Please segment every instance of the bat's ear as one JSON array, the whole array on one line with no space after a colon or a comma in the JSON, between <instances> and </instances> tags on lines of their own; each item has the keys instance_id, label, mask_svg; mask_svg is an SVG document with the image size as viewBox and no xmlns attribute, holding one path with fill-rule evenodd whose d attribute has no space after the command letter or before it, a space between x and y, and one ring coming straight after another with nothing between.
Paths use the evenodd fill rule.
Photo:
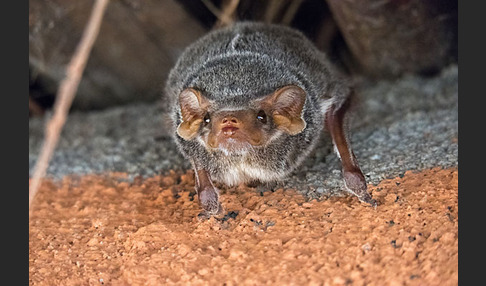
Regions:
<instances>
[{"instance_id":1,"label":"bat's ear","mask_svg":"<svg viewBox=\"0 0 486 286\"><path fill-rule=\"evenodd\" d=\"M303 131L306 127L306 123L302 117L302 113L306 98L306 92L301 88L294 85L290 85L277 89L274 93L269 95L264 99L265 105L267 105L271 111L274 123L276 124L278 128L286 132L291 135L295 135Z\"/></svg>"},{"instance_id":2,"label":"bat's ear","mask_svg":"<svg viewBox=\"0 0 486 286\"><path fill-rule=\"evenodd\" d=\"M181 112L182 120L177 129L177 132L179 136L186 140L190 140L194 138L199 130L204 117L206 112L209 105L209 100L203 96L200 92L192 88L188 88L179 93L179 103Z\"/></svg>"}]
</instances>

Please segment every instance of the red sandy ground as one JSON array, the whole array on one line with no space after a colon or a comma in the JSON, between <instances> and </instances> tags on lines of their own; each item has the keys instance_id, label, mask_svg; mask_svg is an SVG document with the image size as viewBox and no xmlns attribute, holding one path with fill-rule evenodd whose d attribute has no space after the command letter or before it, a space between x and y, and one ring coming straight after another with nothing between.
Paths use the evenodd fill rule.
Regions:
<instances>
[{"instance_id":1,"label":"red sandy ground","mask_svg":"<svg viewBox=\"0 0 486 286\"><path fill-rule=\"evenodd\" d=\"M379 204L376 209L366 206L353 197L336 197L306 202L303 196L292 190L259 193L254 189L242 186L223 191L220 197L227 213L224 218L199 221L196 217L199 211L192 172L181 174L172 173L130 183L124 182L121 174L65 178L62 182L45 182L34 201L29 226L29 285L266 285L458 285L458 169L435 169L416 173L408 171L402 178L386 180L375 186L370 186L370 191Z\"/></svg>"}]
</instances>

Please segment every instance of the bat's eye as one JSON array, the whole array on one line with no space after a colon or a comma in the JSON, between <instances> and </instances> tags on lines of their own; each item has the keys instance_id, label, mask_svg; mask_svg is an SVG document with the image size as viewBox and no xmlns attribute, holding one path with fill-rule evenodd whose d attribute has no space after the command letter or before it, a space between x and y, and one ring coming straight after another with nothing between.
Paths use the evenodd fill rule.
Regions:
<instances>
[{"instance_id":1,"label":"bat's eye","mask_svg":"<svg viewBox=\"0 0 486 286\"><path fill-rule=\"evenodd\" d=\"M257 119L262 123L265 124L267 121L267 117L266 113L262 110L260 110L257 115Z\"/></svg>"},{"instance_id":2,"label":"bat's eye","mask_svg":"<svg viewBox=\"0 0 486 286\"><path fill-rule=\"evenodd\" d=\"M205 125L206 124L210 123L211 119L210 118L209 113L206 113L206 114L203 120L204 120Z\"/></svg>"}]
</instances>

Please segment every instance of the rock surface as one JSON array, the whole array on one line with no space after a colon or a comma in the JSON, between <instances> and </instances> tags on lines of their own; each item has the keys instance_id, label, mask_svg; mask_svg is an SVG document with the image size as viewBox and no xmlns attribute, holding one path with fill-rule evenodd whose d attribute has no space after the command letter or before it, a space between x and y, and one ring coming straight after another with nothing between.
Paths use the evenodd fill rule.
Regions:
<instances>
[{"instance_id":1,"label":"rock surface","mask_svg":"<svg viewBox=\"0 0 486 286\"><path fill-rule=\"evenodd\" d=\"M75 98L73 102L73 108L88 110L141 101L150 102L159 97L161 77L165 77L184 48L195 39L203 35L207 30L183 8L177 0L164 1L148 0L126 0L124 1L111 1L108 6L97 38L92 50ZM44 93L55 95L60 81L65 77L65 69L77 46L91 12L94 1L52 0L47 1L29 0L29 62L31 82L36 82Z\"/></svg>"},{"instance_id":2,"label":"rock surface","mask_svg":"<svg viewBox=\"0 0 486 286\"><path fill-rule=\"evenodd\" d=\"M425 72L436 71L451 62L457 62L457 1L422 1L418 0L400 1L354 0L343 1L335 0L326 0L346 42L360 68L361 72L371 76L394 78L407 72Z\"/></svg>"}]
</instances>

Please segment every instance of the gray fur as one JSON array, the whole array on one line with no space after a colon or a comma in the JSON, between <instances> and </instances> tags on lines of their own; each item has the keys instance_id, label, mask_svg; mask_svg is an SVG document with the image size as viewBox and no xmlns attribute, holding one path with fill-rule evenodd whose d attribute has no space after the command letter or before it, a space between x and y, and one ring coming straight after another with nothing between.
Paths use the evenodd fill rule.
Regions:
<instances>
[{"instance_id":1,"label":"gray fur","mask_svg":"<svg viewBox=\"0 0 486 286\"><path fill-rule=\"evenodd\" d=\"M321 52L299 31L284 26L245 22L241 22L229 27L214 31L199 39L185 50L172 70L167 81L165 92L172 108L171 114L174 139L183 155L191 161L193 165L206 169L214 180L232 185L238 183L230 178L229 172L237 172L238 167L245 168L251 167L262 172L258 175L248 174L239 178L242 184L252 180L263 181L273 181L283 178L299 166L317 143L324 125L324 106L331 102L338 105L346 99L350 89L345 82L331 66L325 55ZM187 141L178 136L175 131L181 120L178 96L186 88L195 88L203 92L206 97L216 104L210 108L250 108L252 101L269 94L278 88L291 84L299 86L306 92L307 96L303 111L303 117L307 125L301 133L292 136L276 130L272 131L276 139L263 148L255 148L246 156L226 156L220 152L208 152L197 138Z\"/></svg>"}]
</instances>

